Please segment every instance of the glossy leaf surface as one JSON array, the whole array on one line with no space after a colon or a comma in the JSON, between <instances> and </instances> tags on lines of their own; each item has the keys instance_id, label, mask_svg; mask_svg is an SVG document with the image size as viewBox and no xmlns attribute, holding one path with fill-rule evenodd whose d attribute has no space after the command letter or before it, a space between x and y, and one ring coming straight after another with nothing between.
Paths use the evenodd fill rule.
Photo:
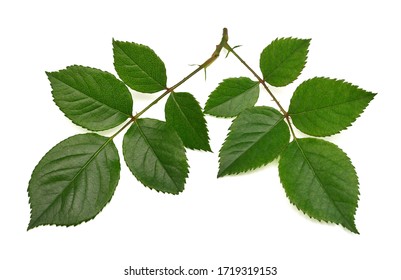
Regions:
<instances>
[{"instance_id":1,"label":"glossy leaf surface","mask_svg":"<svg viewBox=\"0 0 401 280\"><path fill-rule=\"evenodd\" d=\"M175 92L170 94L165 106L165 115L167 124L174 128L187 148L210 151L208 132L205 119L201 108L194 96L189 93L181 92Z\"/></svg>"},{"instance_id":2,"label":"glossy leaf surface","mask_svg":"<svg viewBox=\"0 0 401 280\"><path fill-rule=\"evenodd\" d=\"M315 219L340 224L354 233L358 233L355 225L354 218L357 206L359 192L358 187L358 178L355 170L349 158L342 150L332 143L323 140L311 138L304 138L292 142L281 155L279 163L279 172L280 178L289 199L298 209Z\"/></svg>"},{"instance_id":3,"label":"glossy leaf surface","mask_svg":"<svg viewBox=\"0 0 401 280\"><path fill-rule=\"evenodd\" d=\"M260 61L260 68L262 72L264 80L271 85L279 87L288 85L297 79L304 67L306 63L310 39L284 38L280 38L275 40L265 48L261 54Z\"/></svg>"},{"instance_id":4,"label":"glossy leaf surface","mask_svg":"<svg viewBox=\"0 0 401 280\"><path fill-rule=\"evenodd\" d=\"M290 103L289 112L295 126L303 132L310 135L319 136L328 136L337 133L351 125L360 115L368 105L370 101L374 98L374 94L344 81L326 78L317 77L301 83L295 91Z\"/></svg>"},{"instance_id":5,"label":"glossy leaf surface","mask_svg":"<svg viewBox=\"0 0 401 280\"><path fill-rule=\"evenodd\" d=\"M230 78L223 80L215 90L210 95L206 103L204 111L208 114L218 117L235 117L245 109L253 107L257 101L259 96L259 83L245 77L238 78Z\"/></svg>"},{"instance_id":6,"label":"glossy leaf surface","mask_svg":"<svg viewBox=\"0 0 401 280\"><path fill-rule=\"evenodd\" d=\"M28 229L47 224L68 226L75 225L94 218L111 199L119 180L120 164L118 152L113 142L107 138L96 134L83 134L73 136L61 142L51 149L40 161L33 171L28 189L31 208L31 218Z\"/></svg>"},{"instance_id":7,"label":"glossy leaf surface","mask_svg":"<svg viewBox=\"0 0 401 280\"><path fill-rule=\"evenodd\" d=\"M153 119L138 119L130 128L124 136L123 147L124 158L131 171L142 184L150 188L166 193L177 194L183 191L188 172L188 165L184 146L180 138L173 128L169 126L164 122Z\"/></svg>"},{"instance_id":8,"label":"glossy leaf surface","mask_svg":"<svg viewBox=\"0 0 401 280\"><path fill-rule=\"evenodd\" d=\"M154 93L165 89L167 81L166 69L163 62L152 49L144 45L128 42L117 41L113 40L114 66L120 78L131 88L137 91L145 93Z\"/></svg>"},{"instance_id":9,"label":"glossy leaf surface","mask_svg":"<svg viewBox=\"0 0 401 280\"><path fill-rule=\"evenodd\" d=\"M97 131L109 129L114 127L120 124L131 116L133 103L131 94L125 85L111 74L107 72L88 67L73 65L57 72L48 72L47 75L51 84L53 97L56 104L66 116L76 124L90 130Z\"/></svg>"},{"instance_id":10,"label":"glossy leaf surface","mask_svg":"<svg viewBox=\"0 0 401 280\"><path fill-rule=\"evenodd\" d=\"M289 129L284 120L284 116L276 110L270 107L254 107L241 113L233 122L230 128L230 131L220 151L220 163L218 177L230 174L235 174L257 168L270 162L275 159L288 144L290 138Z\"/></svg>"}]
</instances>

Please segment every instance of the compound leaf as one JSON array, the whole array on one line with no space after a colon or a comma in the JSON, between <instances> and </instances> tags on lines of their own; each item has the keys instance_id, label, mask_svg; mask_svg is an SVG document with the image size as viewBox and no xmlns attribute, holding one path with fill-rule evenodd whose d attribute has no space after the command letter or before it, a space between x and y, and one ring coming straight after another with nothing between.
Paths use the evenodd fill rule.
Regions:
<instances>
[{"instance_id":1,"label":"compound leaf","mask_svg":"<svg viewBox=\"0 0 401 280\"><path fill-rule=\"evenodd\" d=\"M275 159L283 150L288 144L290 137L289 129L284 120L284 116L275 109L268 107L254 107L243 112L232 122L229 133L220 151L220 163L218 177L230 174L234 174L247 171L259 167L268 163Z\"/></svg>"},{"instance_id":2,"label":"compound leaf","mask_svg":"<svg viewBox=\"0 0 401 280\"><path fill-rule=\"evenodd\" d=\"M56 104L65 115L76 124L90 130L97 131L109 129L114 127L120 124L131 116L133 103L131 94L125 85L111 74L107 72L88 67L73 65L57 72L46 72L51 84L53 97Z\"/></svg>"},{"instance_id":3,"label":"compound leaf","mask_svg":"<svg viewBox=\"0 0 401 280\"><path fill-rule=\"evenodd\" d=\"M164 122L158 120L157 119L138 119L130 128L124 136L123 145L123 152L125 160L132 173L141 183L150 188L166 193L177 194L183 191L188 172L188 166L183 143L173 128L169 126Z\"/></svg>"},{"instance_id":4,"label":"compound leaf","mask_svg":"<svg viewBox=\"0 0 401 280\"><path fill-rule=\"evenodd\" d=\"M144 45L128 42L117 41L113 40L114 66L119 76L130 88L143 93L154 93L166 89L167 78L165 66L163 62L152 49Z\"/></svg>"},{"instance_id":5,"label":"compound leaf","mask_svg":"<svg viewBox=\"0 0 401 280\"><path fill-rule=\"evenodd\" d=\"M279 175L286 193L290 201L299 209L311 217L320 220L340 224L354 233L358 233L354 221L354 217L357 206L359 192L358 189L358 179L354 168L349 158L342 150L332 143L319 139L307 138L295 140L289 144L281 155L279 163Z\"/></svg>"},{"instance_id":6,"label":"compound leaf","mask_svg":"<svg viewBox=\"0 0 401 280\"><path fill-rule=\"evenodd\" d=\"M295 126L303 132L310 135L319 136L328 136L337 133L351 125L360 115L368 105L370 101L374 98L374 94L342 80L338 80L320 77L317 77L306 81L299 85L295 91L290 103L289 112Z\"/></svg>"},{"instance_id":7,"label":"compound leaf","mask_svg":"<svg viewBox=\"0 0 401 280\"><path fill-rule=\"evenodd\" d=\"M61 142L51 149L40 161L33 171L28 189L31 208L31 218L28 229L48 224L68 226L75 225L93 218L98 214L111 199L119 180L120 164L118 152L113 142L109 139L96 134L91 133L73 136Z\"/></svg>"},{"instance_id":8,"label":"compound leaf","mask_svg":"<svg viewBox=\"0 0 401 280\"><path fill-rule=\"evenodd\" d=\"M262 51L260 59L260 68L265 81L274 86L285 86L295 81L303 69L306 63L310 39L285 38L281 38L275 40Z\"/></svg>"},{"instance_id":9,"label":"compound leaf","mask_svg":"<svg viewBox=\"0 0 401 280\"><path fill-rule=\"evenodd\" d=\"M230 78L223 80L215 90L210 95L206 103L204 110L205 113L218 117L234 117L246 109L254 106L259 96L259 83L252 80L246 77L241 77L237 78Z\"/></svg>"},{"instance_id":10,"label":"compound leaf","mask_svg":"<svg viewBox=\"0 0 401 280\"><path fill-rule=\"evenodd\" d=\"M208 132L205 119L201 108L194 96L189 93L183 92L176 93L174 92L170 94L165 106L165 111L166 123L174 128L187 148L211 151L209 141Z\"/></svg>"}]
</instances>

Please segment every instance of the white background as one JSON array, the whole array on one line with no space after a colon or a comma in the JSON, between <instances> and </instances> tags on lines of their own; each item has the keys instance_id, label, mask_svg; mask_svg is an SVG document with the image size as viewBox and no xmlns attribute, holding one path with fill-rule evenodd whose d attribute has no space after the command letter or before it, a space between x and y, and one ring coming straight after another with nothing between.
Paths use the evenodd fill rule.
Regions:
<instances>
[{"instance_id":1,"label":"white background","mask_svg":"<svg viewBox=\"0 0 401 280\"><path fill-rule=\"evenodd\" d=\"M135 277L123 275L123 270L129 266L202 268L215 269L220 266L277 266L280 274L273 279L399 279L401 194L400 187L399 109L400 103L400 10L395 1L198 1L15 1L1 1L0 7L1 169L0 215L0 279L171 279L166 277ZM275 38L289 36L312 39L307 66L298 81L284 88L271 88L286 107L294 89L301 81L314 76L325 76L344 79L378 94L355 124L347 130L329 139L341 147L351 158L360 178L360 201L355 220L361 235L353 234L339 226L315 222L299 212L288 202L278 177L276 162L249 174L216 179L219 149L231 121L208 118L213 153L187 152L191 168L185 191L179 196L163 195L141 186L122 161L121 178L113 199L94 220L76 227L40 227L27 232L30 211L26 189L32 170L44 154L57 143L68 137L85 131L71 123L54 104L45 71L55 71L74 64L96 67L114 73L111 46L112 38L145 44L153 48L166 64L170 87L195 68L189 64L199 64L209 57L220 40L223 27L228 27L231 45L243 45L238 51L257 71L260 52ZM193 93L203 105L208 95L224 77L251 76L233 57L220 59L208 69L206 82L201 72L179 89ZM143 108L156 96L133 93L135 112ZM162 102L146 113L146 117L164 118ZM266 93L262 92L259 103L273 106ZM206 277L180 277L184 279L229 279L214 275ZM114 141L121 152L122 134ZM232 279L263 279L253 276Z\"/></svg>"}]
</instances>

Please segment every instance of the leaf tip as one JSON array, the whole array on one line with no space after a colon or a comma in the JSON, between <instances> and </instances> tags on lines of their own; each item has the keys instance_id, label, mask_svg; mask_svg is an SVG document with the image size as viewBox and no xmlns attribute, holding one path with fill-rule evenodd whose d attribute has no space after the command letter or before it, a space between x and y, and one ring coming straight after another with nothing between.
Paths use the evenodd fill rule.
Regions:
<instances>
[{"instance_id":1,"label":"leaf tip","mask_svg":"<svg viewBox=\"0 0 401 280\"><path fill-rule=\"evenodd\" d=\"M49 78L52 76L53 72L47 71L45 71L46 76Z\"/></svg>"},{"instance_id":2,"label":"leaf tip","mask_svg":"<svg viewBox=\"0 0 401 280\"><path fill-rule=\"evenodd\" d=\"M209 143L205 143L200 146L190 146L192 147L186 146L186 148L196 151L205 152L209 152L213 153L213 151L210 146Z\"/></svg>"},{"instance_id":3,"label":"leaf tip","mask_svg":"<svg viewBox=\"0 0 401 280\"><path fill-rule=\"evenodd\" d=\"M353 232L355 234L360 235L360 233L356 227L356 225L353 230L350 231Z\"/></svg>"},{"instance_id":4,"label":"leaf tip","mask_svg":"<svg viewBox=\"0 0 401 280\"><path fill-rule=\"evenodd\" d=\"M115 46L119 43L120 43L120 41L115 39L116 38L112 38L112 45Z\"/></svg>"},{"instance_id":5,"label":"leaf tip","mask_svg":"<svg viewBox=\"0 0 401 280\"><path fill-rule=\"evenodd\" d=\"M227 175L229 175L229 173L225 170L223 170L219 168L218 175L217 173L217 178L219 178L223 177Z\"/></svg>"},{"instance_id":6,"label":"leaf tip","mask_svg":"<svg viewBox=\"0 0 401 280\"><path fill-rule=\"evenodd\" d=\"M359 234L358 235L360 234L356 226L354 221L352 220L351 222L343 223L342 222L342 226L343 226L350 231L355 234Z\"/></svg>"},{"instance_id":7,"label":"leaf tip","mask_svg":"<svg viewBox=\"0 0 401 280\"><path fill-rule=\"evenodd\" d=\"M33 218L31 218L29 223L27 227L27 231L29 231L33 229L34 228L39 226L40 225L36 224L36 222L31 219Z\"/></svg>"}]
</instances>

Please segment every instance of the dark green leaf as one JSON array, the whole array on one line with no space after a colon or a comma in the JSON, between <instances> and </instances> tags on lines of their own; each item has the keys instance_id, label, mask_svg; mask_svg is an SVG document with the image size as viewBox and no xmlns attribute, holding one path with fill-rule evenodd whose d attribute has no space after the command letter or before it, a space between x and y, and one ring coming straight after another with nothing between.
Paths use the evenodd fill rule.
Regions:
<instances>
[{"instance_id":1,"label":"dark green leaf","mask_svg":"<svg viewBox=\"0 0 401 280\"><path fill-rule=\"evenodd\" d=\"M137 91L145 93L152 93L160 91L166 88L167 79L165 66L163 62L151 48L140 44L118 41L113 40L114 66L120 78L131 88Z\"/></svg>"},{"instance_id":2,"label":"dark green leaf","mask_svg":"<svg viewBox=\"0 0 401 280\"><path fill-rule=\"evenodd\" d=\"M182 140L185 146L191 149L196 149L210 151L208 132L205 119L201 108L194 96L189 93L181 92L179 93L171 93L165 105L165 115L167 124L172 126L176 131Z\"/></svg>"},{"instance_id":3,"label":"dark green leaf","mask_svg":"<svg viewBox=\"0 0 401 280\"><path fill-rule=\"evenodd\" d=\"M98 214L111 199L119 180L120 168L119 155L113 142L109 139L96 134L81 134L69 138L61 142L51 149L41 160L33 171L28 189L31 208L31 218L28 229L47 224L70 226L92 219Z\"/></svg>"},{"instance_id":4,"label":"dark green leaf","mask_svg":"<svg viewBox=\"0 0 401 280\"><path fill-rule=\"evenodd\" d=\"M188 172L188 166L183 143L175 131L164 122L153 119L138 119L130 128L124 136L123 147L124 158L131 171L142 184L158 191L175 194L177 194L183 191Z\"/></svg>"},{"instance_id":5,"label":"dark green leaf","mask_svg":"<svg viewBox=\"0 0 401 280\"><path fill-rule=\"evenodd\" d=\"M259 83L245 77L241 77L239 78L229 78L220 83L218 87L211 93L206 103L204 111L208 114L218 117L234 117L246 109L254 106L259 96Z\"/></svg>"},{"instance_id":6,"label":"dark green leaf","mask_svg":"<svg viewBox=\"0 0 401 280\"><path fill-rule=\"evenodd\" d=\"M296 140L290 143L281 156L279 163L279 172L281 180L287 195L291 202L299 209L313 218L342 225L346 228L353 232L358 233L354 221L354 217L357 206L359 192L358 189L358 179L354 168L350 160L344 152L335 145L329 142L323 140L310 138Z\"/></svg>"},{"instance_id":7,"label":"dark green leaf","mask_svg":"<svg viewBox=\"0 0 401 280\"><path fill-rule=\"evenodd\" d=\"M303 132L310 135L319 136L328 136L337 133L351 125L360 115L374 97L373 93L361 89L356 86L341 80L317 77L303 82L295 91L290 103L289 112L295 126Z\"/></svg>"},{"instance_id":8,"label":"dark green leaf","mask_svg":"<svg viewBox=\"0 0 401 280\"><path fill-rule=\"evenodd\" d=\"M308 48L310 43L310 39L282 38L275 40L262 51L260 59L260 68L263 74L263 78L270 84L274 86L284 86L289 84L296 80L305 66L308 52Z\"/></svg>"},{"instance_id":9,"label":"dark green leaf","mask_svg":"<svg viewBox=\"0 0 401 280\"><path fill-rule=\"evenodd\" d=\"M219 177L230 174L234 174L247 171L259 167L268 163L275 159L288 144L290 136L288 127L284 120L284 116L275 109L268 107L254 107L243 112L232 122L229 134L222 147L219 154L220 158Z\"/></svg>"},{"instance_id":10,"label":"dark green leaf","mask_svg":"<svg viewBox=\"0 0 401 280\"><path fill-rule=\"evenodd\" d=\"M46 73L51 83L53 97L55 102L64 114L76 124L85 128L96 131L109 129L118 125L131 116L133 103L131 94L125 85L111 74L97 69L75 65L59 71Z\"/></svg>"}]
</instances>

